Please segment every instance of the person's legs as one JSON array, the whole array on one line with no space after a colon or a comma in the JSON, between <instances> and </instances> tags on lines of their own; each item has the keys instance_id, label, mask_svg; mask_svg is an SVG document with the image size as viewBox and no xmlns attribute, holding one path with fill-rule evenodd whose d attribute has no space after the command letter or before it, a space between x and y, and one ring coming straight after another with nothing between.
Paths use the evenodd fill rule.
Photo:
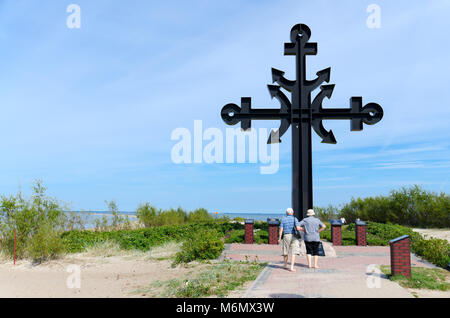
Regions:
<instances>
[{"instance_id":1,"label":"person's legs","mask_svg":"<svg viewBox=\"0 0 450 318\"><path fill-rule=\"evenodd\" d=\"M318 263L318 254L319 242L312 242L313 244L313 249L312 254L314 257L314 268L318 269L319 268Z\"/></svg>"},{"instance_id":2,"label":"person's legs","mask_svg":"<svg viewBox=\"0 0 450 318\"><path fill-rule=\"evenodd\" d=\"M312 268L311 261L311 255L309 254L305 255L307 256L308 267L311 268Z\"/></svg>"},{"instance_id":3,"label":"person's legs","mask_svg":"<svg viewBox=\"0 0 450 318\"><path fill-rule=\"evenodd\" d=\"M295 263L295 255L294 250L292 250L291 263L290 271L293 271L291 272L295 271L294 267Z\"/></svg>"},{"instance_id":4,"label":"person's legs","mask_svg":"<svg viewBox=\"0 0 450 318\"><path fill-rule=\"evenodd\" d=\"M312 268L311 259L311 252L312 254L311 247L311 242L309 242L305 241L306 253L308 265L309 268Z\"/></svg>"},{"instance_id":5,"label":"person's legs","mask_svg":"<svg viewBox=\"0 0 450 318\"><path fill-rule=\"evenodd\" d=\"M284 263L284 268L288 269L288 264L287 266L288 261L288 256L290 245L290 236L291 235L287 234L283 236L282 245L283 243L282 252Z\"/></svg>"},{"instance_id":6,"label":"person's legs","mask_svg":"<svg viewBox=\"0 0 450 318\"><path fill-rule=\"evenodd\" d=\"M284 268L286 268L287 269L288 255L283 255L284 261Z\"/></svg>"},{"instance_id":7,"label":"person's legs","mask_svg":"<svg viewBox=\"0 0 450 318\"><path fill-rule=\"evenodd\" d=\"M292 237L291 246L291 271L296 271L294 270L295 264L295 256L299 254L300 252L300 247L298 238Z\"/></svg>"}]
</instances>

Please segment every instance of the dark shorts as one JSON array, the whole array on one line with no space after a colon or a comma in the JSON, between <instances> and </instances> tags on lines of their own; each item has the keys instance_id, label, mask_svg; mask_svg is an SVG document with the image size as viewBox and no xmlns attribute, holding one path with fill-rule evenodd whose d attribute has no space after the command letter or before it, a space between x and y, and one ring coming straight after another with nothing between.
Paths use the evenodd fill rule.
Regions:
<instances>
[{"instance_id":1,"label":"dark shorts","mask_svg":"<svg viewBox=\"0 0 450 318\"><path fill-rule=\"evenodd\" d=\"M306 254L309 254L314 256L318 256L319 252L318 254L319 244L321 242L311 242L305 241L306 250Z\"/></svg>"}]
</instances>

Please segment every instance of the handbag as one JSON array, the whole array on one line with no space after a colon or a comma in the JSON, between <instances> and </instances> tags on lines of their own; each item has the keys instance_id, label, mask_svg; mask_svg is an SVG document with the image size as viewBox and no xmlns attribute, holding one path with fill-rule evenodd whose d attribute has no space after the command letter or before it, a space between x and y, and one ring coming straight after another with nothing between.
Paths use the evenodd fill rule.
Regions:
<instances>
[{"instance_id":1,"label":"handbag","mask_svg":"<svg viewBox=\"0 0 450 318\"><path fill-rule=\"evenodd\" d=\"M318 252L318 256L325 256L325 253L322 242L320 241L319 240Z\"/></svg>"},{"instance_id":2,"label":"handbag","mask_svg":"<svg viewBox=\"0 0 450 318\"><path fill-rule=\"evenodd\" d=\"M294 223L293 232L293 236L298 239L302 238L301 237L301 234L299 230L298 231L295 225L295 221Z\"/></svg>"}]
</instances>

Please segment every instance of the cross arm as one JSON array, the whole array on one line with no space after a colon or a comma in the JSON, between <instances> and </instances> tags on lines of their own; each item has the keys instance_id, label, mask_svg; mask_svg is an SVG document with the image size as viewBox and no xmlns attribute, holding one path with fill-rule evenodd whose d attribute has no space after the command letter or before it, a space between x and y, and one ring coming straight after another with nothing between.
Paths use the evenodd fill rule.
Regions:
<instances>
[{"instance_id":1,"label":"cross arm","mask_svg":"<svg viewBox=\"0 0 450 318\"><path fill-rule=\"evenodd\" d=\"M377 123L382 119L383 115L383 111L382 107L378 104L374 103L368 103L363 108L362 103L362 97L350 97L350 108L339 108L329 109L320 107L320 109L313 110L312 119L329 120L350 120L351 126L351 131L359 131L363 130L363 123L370 125L373 125Z\"/></svg>"},{"instance_id":2,"label":"cross arm","mask_svg":"<svg viewBox=\"0 0 450 318\"><path fill-rule=\"evenodd\" d=\"M221 111L221 116L224 122L229 125L234 125L241 122L241 127L243 130L247 130L251 128L251 120L279 120L285 118L289 120L290 114L286 112L282 109L251 109L251 97L241 97L241 107L235 104L230 103L224 106Z\"/></svg>"}]
</instances>

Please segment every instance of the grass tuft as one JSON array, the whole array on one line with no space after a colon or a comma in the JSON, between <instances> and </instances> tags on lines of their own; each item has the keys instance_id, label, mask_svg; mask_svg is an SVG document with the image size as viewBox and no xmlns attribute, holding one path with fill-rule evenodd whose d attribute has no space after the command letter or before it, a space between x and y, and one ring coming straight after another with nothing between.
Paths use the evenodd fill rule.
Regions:
<instances>
[{"instance_id":1,"label":"grass tuft","mask_svg":"<svg viewBox=\"0 0 450 318\"><path fill-rule=\"evenodd\" d=\"M381 271L389 277L389 279L398 283L405 288L420 289L424 289L446 291L450 290L450 273L444 270L436 268L431 268L411 267L411 276L410 278L400 275L392 276L390 266L385 265L380 267Z\"/></svg>"},{"instance_id":2,"label":"grass tuft","mask_svg":"<svg viewBox=\"0 0 450 318\"><path fill-rule=\"evenodd\" d=\"M168 242L160 246L153 247L147 252L146 253L146 259L149 260L158 260L156 261L165 260L169 260L174 259L175 255L181 250L180 245L181 247L181 243L172 241L173 242Z\"/></svg>"},{"instance_id":3,"label":"grass tuft","mask_svg":"<svg viewBox=\"0 0 450 318\"><path fill-rule=\"evenodd\" d=\"M196 270L190 273L186 279L172 279L165 281L154 281L148 288L138 289L133 293L144 293L151 297L178 298L220 297L225 297L232 291L249 281L255 280L259 274L267 264L254 262L238 262L222 261L224 262L210 264L200 271Z\"/></svg>"},{"instance_id":4,"label":"grass tuft","mask_svg":"<svg viewBox=\"0 0 450 318\"><path fill-rule=\"evenodd\" d=\"M117 242L108 240L106 241L98 242L87 248L85 254L86 256L97 257L110 257L114 256L123 255L125 251L121 249L119 244Z\"/></svg>"}]
</instances>

